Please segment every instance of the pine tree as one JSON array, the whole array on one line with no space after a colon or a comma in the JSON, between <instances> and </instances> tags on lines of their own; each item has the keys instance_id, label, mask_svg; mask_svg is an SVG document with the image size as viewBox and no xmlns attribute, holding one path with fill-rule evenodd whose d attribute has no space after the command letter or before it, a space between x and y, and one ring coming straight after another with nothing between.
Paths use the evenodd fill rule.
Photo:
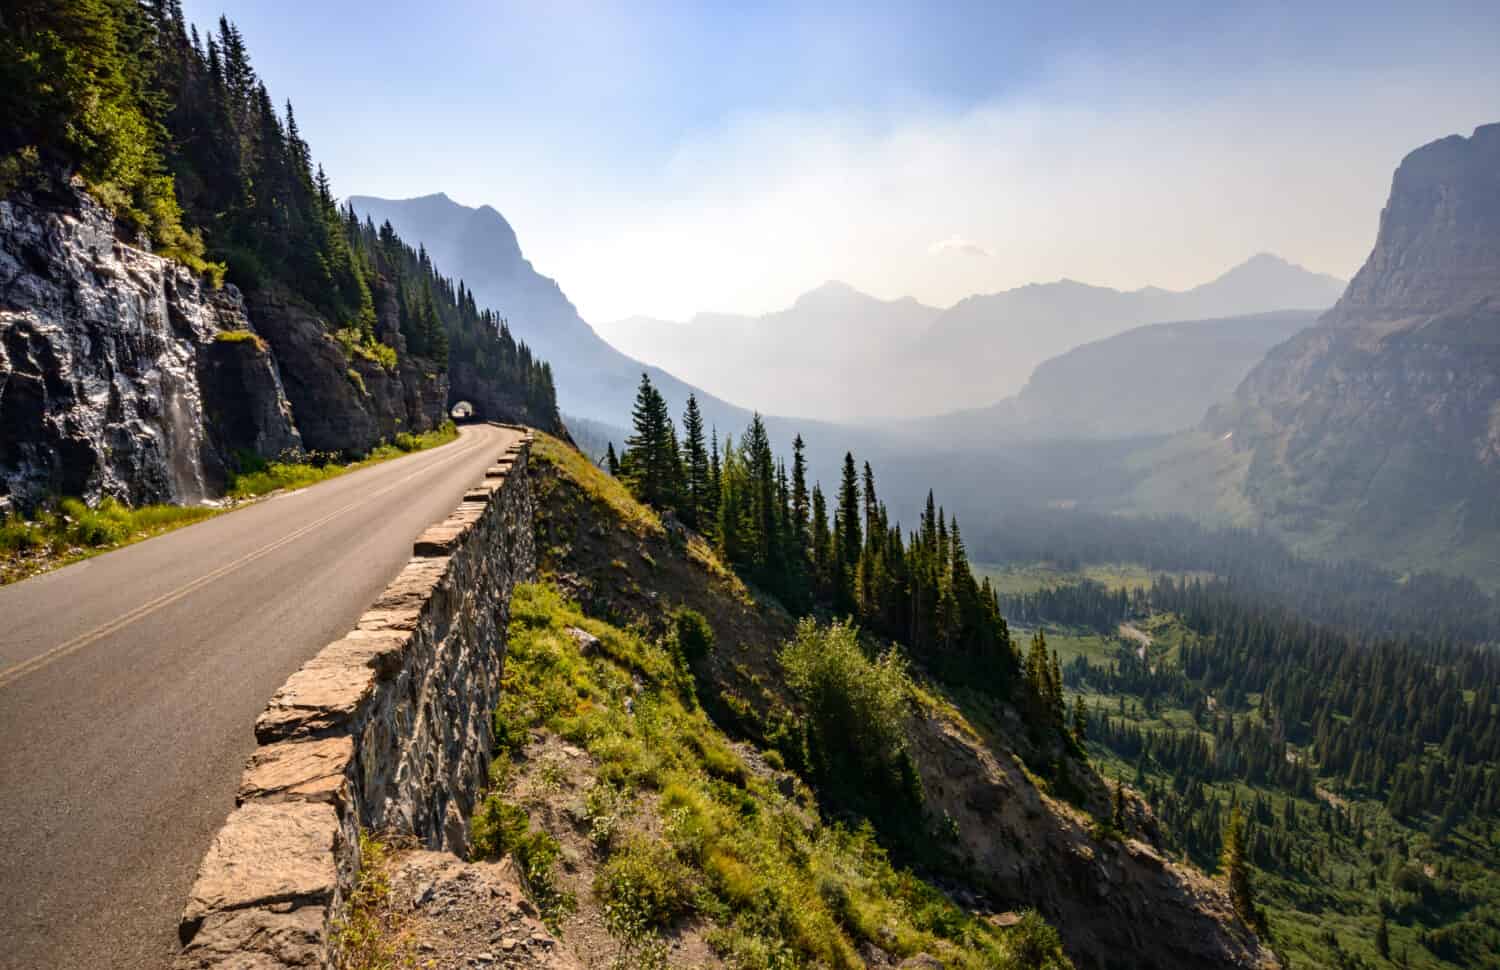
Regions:
<instances>
[{"instance_id":1,"label":"pine tree","mask_svg":"<svg viewBox=\"0 0 1500 970\"><path fill-rule=\"evenodd\" d=\"M793 442L792 488L791 495L791 530L794 537L794 543L799 552L799 560L806 566L813 562L810 497L807 486L805 448L803 438L798 433Z\"/></svg>"},{"instance_id":2,"label":"pine tree","mask_svg":"<svg viewBox=\"0 0 1500 970\"><path fill-rule=\"evenodd\" d=\"M690 392L683 418L683 437L684 467L682 495L682 509L684 521L693 528L703 532L712 504L709 497L712 486L709 457L706 447L702 417L695 396Z\"/></svg>"},{"instance_id":3,"label":"pine tree","mask_svg":"<svg viewBox=\"0 0 1500 970\"><path fill-rule=\"evenodd\" d=\"M682 471L675 431L664 399L651 382L648 375L643 372L632 414L633 434L625 439L626 451L620 462L622 476L633 494L641 501L655 508L666 510L677 506Z\"/></svg>"},{"instance_id":4,"label":"pine tree","mask_svg":"<svg viewBox=\"0 0 1500 970\"><path fill-rule=\"evenodd\" d=\"M1264 932L1263 917L1255 904L1246 855L1245 822L1239 806L1235 804L1231 809L1222 837L1221 869L1225 872L1231 901L1236 911L1245 922L1258 932Z\"/></svg>"},{"instance_id":5,"label":"pine tree","mask_svg":"<svg viewBox=\"0 0 1500 970\"><path fill-rule=\"evenodd\" d=\"M606 468L610 475L614 477L619 477L620 471L620 465L614 447L612 440L607 446L606 459Z\"/></svg>"},{"instance_id":6,"label":"pine tree","mask_svg":"<svg viewBox=\"0 0 1500 970\"><path fill-rule=\"evenodd\" d=\"M1075 742L1081 747L1085 744L1087 735L1087 714L1082 695L1075 695L1075 702L1073 712L1073 719L1072 732Z\"/></svg>"}]
</instances>

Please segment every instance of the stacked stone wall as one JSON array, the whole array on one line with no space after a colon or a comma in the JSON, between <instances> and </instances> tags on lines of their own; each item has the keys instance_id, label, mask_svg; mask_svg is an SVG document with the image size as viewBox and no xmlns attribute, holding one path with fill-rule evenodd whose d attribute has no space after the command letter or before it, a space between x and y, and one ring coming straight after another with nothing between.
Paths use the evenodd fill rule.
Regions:
<instances>
[{"instance_id":1,"label":"stacked stone wall","mask_svg":"<svg viewBox=\"0 0 1500 970\"><path fill-rule=\"evenodd\" d=\"M413 838L427 848L466 852L467 822L486 781L493 741L492 715L499 698L513 588L535 577L533 498L526 470L530 433L499 458L450 516L417 538L411 560L348 634L325 648L283 683L254 727L259 746L247 765L233 810L204 857L182 918L176 970L271 970L327 966L330 936L357 878L361 830Z\"/></svg>"}]
</instances>

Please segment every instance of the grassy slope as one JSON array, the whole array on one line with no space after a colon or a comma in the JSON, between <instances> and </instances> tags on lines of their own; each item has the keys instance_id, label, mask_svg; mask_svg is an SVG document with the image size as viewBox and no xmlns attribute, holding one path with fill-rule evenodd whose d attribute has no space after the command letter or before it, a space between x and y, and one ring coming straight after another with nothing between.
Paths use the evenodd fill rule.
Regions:
<instances>
[{"instance_id":1,"label":"grassy slope","mask_svg":"<svg viewBox=\"0 0 1500 970\"><path fill-rule=\"evenodd\" d=\"M530 585L516 591L502 707L497 717L507 754L494 774L496 785L475 817L475 844L488 855L517 850L545 909L563 930L563 938L596 960L621 959L628 965L653 965L682 950L723 965L864 967L873 947L897 960L926 953L955 968L1061 966L1051 931L1036 917L1007 930L963 911L931 886L893 867L870 830L823 822L812 792L762 753L730 741L697 705L693 677L669 640L658 642L586 616L549 585ZM550 860L565 855L567 872L554 870ZM532 829L532 816L552 824Z\"/></svg>"},{"instance_id":2,"label":"grassy slope","mask_svg":"<svg viewBox=\"0 0 1500 970\"><path fill-rule=\"evenodd\" d=\"M1052 913L1069 944L1098 962L1117 958L1124 940L1140 936L1126 909L1155 906L1158 938L1140 940L1142 959L1152 946L1202 945L1249 964L1267 965L1268 955L1245 942L1243 931L1223 907L1221 891L1189 871L1167 867L1144 844L1093 840L1088 813L1052 798L1011 749L1011 739L1024 741L1027 730L1014 710L984 698L948 694L920 684L913 690L910 729L933 816L958 828L932 840L960 858L944 875L959 881L973 878L974 892L962 891L984 911L983 894L1009 907L1028 899ZM717 648L692 667L697 691L714 724L764 750L779 744L786 720L800 717L776 659L776 648L793 634L794 621L774 604L761 601L721 564L699 538L678 530L633 502L620 485L561 443L539 435L531 463L538 496L538 548L544 574L588 616L634 632L645 646L669 638L667 619L673 607L688 606L705 614L717 634ZM1108 793L1090 772L1073 769L1071 787L1081 804L1106 811ZM1103 863L1125 883L1095 888ZM747 758L779 765L777 751ZM531 791L529 774L520 786Z\"/></svg>"}]
</instances>

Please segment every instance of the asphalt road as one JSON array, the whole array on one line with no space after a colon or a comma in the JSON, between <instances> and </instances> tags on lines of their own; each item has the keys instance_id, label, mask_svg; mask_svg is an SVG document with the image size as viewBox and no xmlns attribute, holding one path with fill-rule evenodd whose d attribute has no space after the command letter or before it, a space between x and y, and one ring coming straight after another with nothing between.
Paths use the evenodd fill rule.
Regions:
<instances>
[{"instance_id":1,"label":"asphalt road","mask_svg":"<svg viewBox=\"0 0 1500 970\"><path fill-rule=\"evenodd\" d=\"M383 463L0 589L0 968L20 970L164 967L176 951L176 924L201 856L231 807L241 768L254 746L252 723L282 681L329 641L342 636L407 560L415 536L448 513L520 433L487 425L473 425L455 443Z\"/></svg>"}]
</instances>

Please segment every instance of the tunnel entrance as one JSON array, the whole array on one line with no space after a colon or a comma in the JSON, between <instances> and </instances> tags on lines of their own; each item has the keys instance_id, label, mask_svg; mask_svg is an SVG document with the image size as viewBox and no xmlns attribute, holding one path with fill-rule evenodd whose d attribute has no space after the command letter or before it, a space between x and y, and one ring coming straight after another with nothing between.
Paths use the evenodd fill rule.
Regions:
<instances>
[{"instance_id":1,"label":"tunnel entrance","mask_svg":"<svg viewBox=\"0 0 1500 970\"><path fill-rule=\"evenodd\" d=\"M476 420L476 412L474 407L469 401L461 400L452 406L450 410L450 416L457 423L462 423L468 421Z\"/></svg>"}]
</instances>

